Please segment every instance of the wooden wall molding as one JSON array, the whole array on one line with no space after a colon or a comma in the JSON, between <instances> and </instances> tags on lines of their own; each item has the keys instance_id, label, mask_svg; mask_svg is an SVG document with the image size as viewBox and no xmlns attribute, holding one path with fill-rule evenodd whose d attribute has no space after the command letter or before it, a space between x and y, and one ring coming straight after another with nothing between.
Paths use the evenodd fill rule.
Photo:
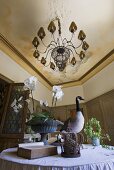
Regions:
<instances>
[{"instance_id":1,"label":"wooden wall molding","mask_svg":"<svg viewBox=\"0 0 114 170\"><path fill-rule=\"evenodd\" d=\"M13 83L15 82L10 79L6 77L0 73L0 79L1 79L8 83Z\"/></svg>"}]
</instances>

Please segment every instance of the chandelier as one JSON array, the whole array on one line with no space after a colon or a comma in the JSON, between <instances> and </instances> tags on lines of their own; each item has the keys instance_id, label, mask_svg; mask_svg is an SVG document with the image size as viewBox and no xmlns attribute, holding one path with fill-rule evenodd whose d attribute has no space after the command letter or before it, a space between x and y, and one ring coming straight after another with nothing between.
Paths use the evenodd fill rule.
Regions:
<instances>
[{"instance_id":1,"label":"chandelier","mask_svg":"<svg viewBox=\"0 0 114 170\"><path fill-rule=\"evenodd\" d=\"M73 66L75 66L78 60L79 61L83 61L85 57L85 53L89 46L85 40L86 36L82 29L81 31L80 29L78 36L78 40L80 41L80 44L77 46L76 47L72 41L74 36L77 29L75 22L71 22L69 29L71 36L70 40L67 40L67 38L63 38L62 36L60 19L57 16L55 19L51 21L48 27L48 30L51 34L52 39L48 45L45 45L44 40L43 40L46 35L46 34L43 27L39 27L41 28L38 30L37 36L33 38L32 44L34 45L35 49L33 56L45 66L49 66L51 69L56 70L57 67L61 73L69 63L70 64ZM40 51L38 47L40 44L41 42L44 47L44 51ZM58 33L57 38L56 38L55 34L56 32ZM57 23L57 27L56 29L55 20ZM77 57L78 55L78 59L77 61Z\"/></svg>"}]
</instances>

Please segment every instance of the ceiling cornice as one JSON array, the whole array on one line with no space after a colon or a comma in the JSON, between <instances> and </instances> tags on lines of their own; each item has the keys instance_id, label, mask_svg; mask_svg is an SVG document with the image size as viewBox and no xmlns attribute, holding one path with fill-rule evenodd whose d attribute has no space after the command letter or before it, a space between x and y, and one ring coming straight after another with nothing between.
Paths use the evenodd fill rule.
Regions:
<instances>
[{"instance_id":1,"label":"ceiling cornice","mask_svg":"<svg viewBox=\"0 0 114 170\"><path fill-rule=\"evenodd\" d=\"M53 84L48 80L33 66L24 56L1 34L0 35L0 49L4 52L17 63L22 67L28 72L32 75L35 75L41 83L45 85L48 89L52 89ZM64 89L65 88L75 86L82 85L84 83L100 71L109 64L113 61L114 61L114 49L113 49L105 56L95 65L80 78L78 80L74 81L66 82L67 83L56 84L58 85L62 85Z\"/></svg>"},{"instance_id":2,"label":"ceiling cornice","mask_svg":"<svg viewBox=\"0 0 114 170\"><path fill-rule=\"evenodd\" d=\"M108 65L112 62L114 61L114 49L112 50L104 57L96 64L88 71L80 78L76 81L73 81L59 84L57 85L62 85L64 87L71 87L77 85L82 85L84 83L99 72Z\"/></svg>"},{"instance_id":3,"label":"ceiling cornice","mask_svg":"<svg viewBox=\"0 0 114 170\"><path fill-rule=\"evenodd\" d=\"M8 83L13 83L15 82L10 79L6 77L0 73L0 79L1 79Z\"/></svg>"},{"instance_id":4,"label":"ceiling cornice","mask_svg":"<svg viewBox=\"0 0 114 170\"><path fill-rule=\"evenodd\" d=\"M25 56L21 54L8 40L1 34L0 35L0 49L4 52L17 63L20 65L31 74L37 76L39 81L41 81L45 86L49 88L53 86L38 70L24 57Z\"/></svg>"}]
</instances>

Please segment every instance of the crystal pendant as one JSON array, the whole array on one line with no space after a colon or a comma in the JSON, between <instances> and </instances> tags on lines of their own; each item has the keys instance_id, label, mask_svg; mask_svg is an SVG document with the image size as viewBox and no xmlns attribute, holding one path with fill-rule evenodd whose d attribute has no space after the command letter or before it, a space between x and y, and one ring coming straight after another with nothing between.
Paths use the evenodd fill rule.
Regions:
<instances>
[{"instance_id":1,"label":"crystal pendant","mask_svg":"<svg viewBox=\"0 0 114 170\"><path fill-rule=\"evenodd\" d=\"M46 35L43 27L41 27L38 32L38 37L42 40L45 36Z\"/></svg>"},{"instance_id":2,"label":"crystal pendant","mask_svg":"<svg viewBox=\"0 0 114 170\"><path fill-rule=\"evenodd\" d=\"M85 32L84 34L83 30L80 30L78 37L78 39L83 41L86 37Z\"/></svg>"},{"instance_id":3,"label":"crystal pendant","mask_svg":"<svg viewBox=\"0 0 114 170\"><path fill-rule=\"evenodd\" d=\"M56 29L55 25L53 21L51 21L48 27L48 31L49 31L53 34L54 33Z\"/></svg>"},{"instance_id":4,"label":"crystal pendant","mask_svg":"<svg viewBox=\"0 0 114 170\"><path fill-rule=\"evenodd\" d=\"M69 28L69 30L72 34L73 33L77 30L77 26L76 26L75 22L72 22Z\"/></svg>"}]
</instances>

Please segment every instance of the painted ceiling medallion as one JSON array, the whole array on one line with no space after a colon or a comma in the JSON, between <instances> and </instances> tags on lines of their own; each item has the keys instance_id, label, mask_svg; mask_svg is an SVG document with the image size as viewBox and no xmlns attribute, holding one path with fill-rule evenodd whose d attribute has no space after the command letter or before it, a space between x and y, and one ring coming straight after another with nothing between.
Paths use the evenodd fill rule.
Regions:
<instances>
[{"instance_id":1,"label":"painted ceiling medallion","mask_svg":"<svg viewBox=\"0 0 114 170\"><path fill-rule=\"evenodd\" d=\"M45 66L45 67L49 66L52 70L57 70L57 69L61 72L65 69L68 64L72 65L70 66L75 66L79 61L79 64L83 63L83 59L84 60L86 56L85 55L86 50L90 47L89 46L85 40L86 36L86 34L81 30L79 31L78 38L79 43L77 46L73 41L74 38L75 40L75 32L77 31L77 27L75 23L76 22L71 22L69 29L71 36L70 40L69 40L65 37L64 39L63 37L61 29L61 25L60 20L57 16L55 19L51 21L48 27L48 31L51 33L52 37L52 39L48 45L45 45L44 40L46 34L43 27L39 27L41 28L38 30L37 36L33 38L32 44L34 45L35 49L33 56ZM39 47L40 43L41 42L44 48L44 51L40 51ZM57 24L57 28L55 24L55 22ZM40 56L43 54L44 54L42 57ZM58 31L56 34L56 30Z\"/></svg>"}]
</instances>

